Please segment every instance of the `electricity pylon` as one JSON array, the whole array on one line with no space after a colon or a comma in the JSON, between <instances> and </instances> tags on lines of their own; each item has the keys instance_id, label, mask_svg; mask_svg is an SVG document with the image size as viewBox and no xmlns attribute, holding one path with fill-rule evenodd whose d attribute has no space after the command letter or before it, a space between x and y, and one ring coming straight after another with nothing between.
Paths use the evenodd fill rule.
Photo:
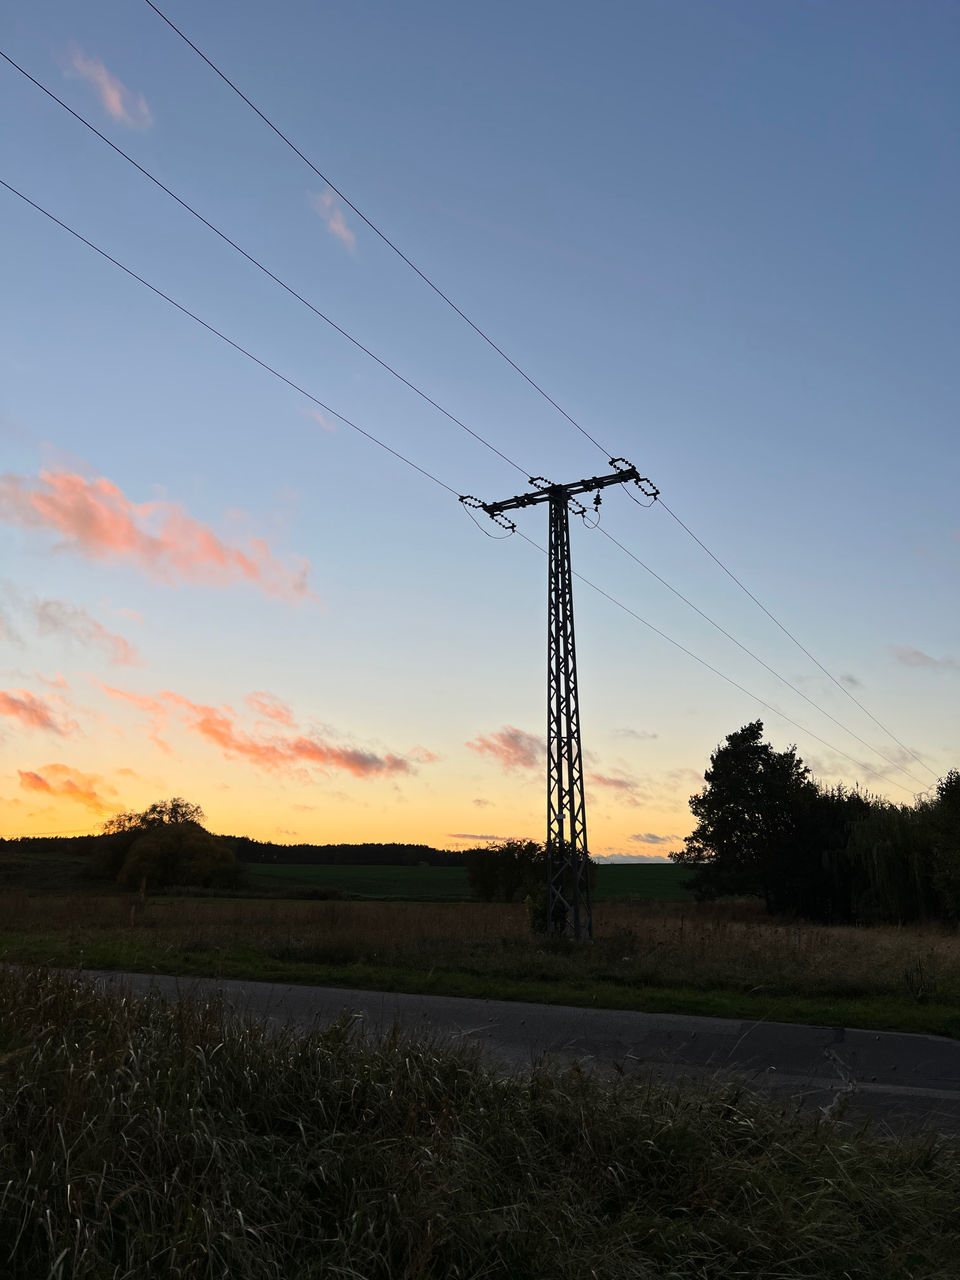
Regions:
<instances>
[{"instance_id":1,"label":"electricity pylon","mask_svg":"<svg viewBox=\"0 0 960 1280\"><path fill-rule=\"evenodd\" d=\"M602 488L632 481L649 497L656 498L658 490L623 459L610 459L615 473L562 485L552 484L541 477L530 477L536 491L489 504L467 496L460 499L512 531L516 527L503 513L546 502L549 506L547 688L547 873L546 926L548 933L563 934L579 941L593 937L589 884L589 860L583 778L568 510L573 503L575 513L586 517L587 511L575 496L596 491L593 506L599 510Z\"/></svg>"}]
</instances>

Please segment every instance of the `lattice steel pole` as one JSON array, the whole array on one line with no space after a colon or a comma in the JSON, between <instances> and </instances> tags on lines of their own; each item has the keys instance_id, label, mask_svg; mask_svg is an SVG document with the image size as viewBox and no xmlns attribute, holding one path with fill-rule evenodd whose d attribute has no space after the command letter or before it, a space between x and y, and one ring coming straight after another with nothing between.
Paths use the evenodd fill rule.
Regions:
<instances>
[{"instance_id":1,"label":"lattice steel pole","mask_svg":"<svg viewBox=\"0 0 960 1280\"><path fill-rule=\"evenodd\" d=\"M547 696L547 931L568 932L577 940L593 937L589 886L589 861L583 781L570 548L568 494L555 490L549 497Z\"/></svg>"},{"instance_id":2,"label":"lattice steel pole","mask_svg":"<svg viewBox=\"0 0 960 1280\"><path fill-rule=\"evenodd\" d=\"M592 937L592 917L589 888L589 860L583 780L568 510L572 502L577 515L588 514L575 495L596 491L593 507L600 508L600 490L612 485L633 481L648 498L656 499L660 490L623 459L610 459L616 473L557 486L537 476L530 479L537 490L499 502L487 503L466 495L459 498L465 505L483 511L503 527L515 532L516 526L502 513L549 502L547 692L547 839L546 931L565 934L579 941Z\"/></svg>"}]
</instances>

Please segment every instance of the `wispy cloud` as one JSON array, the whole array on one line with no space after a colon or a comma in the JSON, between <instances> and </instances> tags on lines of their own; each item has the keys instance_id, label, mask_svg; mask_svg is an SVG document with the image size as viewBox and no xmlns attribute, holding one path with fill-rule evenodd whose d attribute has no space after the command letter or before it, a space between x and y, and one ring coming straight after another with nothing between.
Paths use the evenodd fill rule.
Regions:
<instances>
[{"instance_id":1,"label":"wispy cloud","mask_svg":"<svg viewBox=\"0 0 960 1280\"><path fill-rule=\"evenodd\" d=\"M147 129L153 122L153 115L143 95L130 90L97 59L86 55L81 50L75 49L71 61L72 70L93 86L105 111L115 120L132 128Z\"/></svg>"},{"instance_id":2,"label":"wispy cloud","mask_svg":"<svg viewBox=\"0 0 960 1280\"><path fill-rule=\"evenodd\" d=\"M398 754L378 752L331 741L317 734L298 730L292 719L282 724L291 732L265 729L261 723L251 731L240 726L236 712L228 705L218 707L197 703L173 691L163 691L155 696L135 694L95 682L108 696L127 702L153 718L152 734L156 740L170 716L175 716L184 727L218 749L228 758L240 758L265 771L277 771L313 767L322 772L338 770L359 778L413 773L410 760ZM259 694L248 697L258 699L261 706L269 704L270 694Z\"/></svg>"},{"instance_id":3,"label":"wispy cloud","mask_svg":"<svg viewBox=\"0 0 960 1280\"><path fill-rule=\"evenodd\" d=\"M321 193L309 193L308 197L310 205L321 218L329 233L341 241L352 253L355 249L356 239L354 232L347 226L343 212L332 191L328 190Z\"/></svg>"},{"instance_id":4,"label":"wispy cloud","mask_svg":"<svg viewBox=\"0 0 960 1280\"><path fill-rule=\"evenodd\" d=\"M244 702L258 715L288 726L292 726L294 722L292 710L288 705L269 693L255 691L245 697Z\"/></svg>"},{"instance_id":5,"label":"wispy cloud","mask_svg":"<svg viewBox=\"0 0 960 1280\"><path fill-rule=\"evenodd\" d=\"M682 841L682 837L673 834L663 835L648 832L646 833L639 833L630 835L627 839L631 842L649 846L658 846L668 844L676 844Z\"/></svg>"},{"instance_id":6,"label":"wispy cloud","mask_svg":"<svg viewBox=\"0 0 960 1280\"><path fill-rule=\"evenodd\" d=\"M61 763L53 763L34 770L18 770L20 785L24 790L42 793L51 797L70 800L83 805L95 813L101 814L117 807L106 796L116 796L116 790L98 775L81 772Z\"/></svg>"},{"instance_id":7,"label":"wispy cloud","mask_svg":"<svg viewBox=\"0 0 960 1280\"><path fill-rule=\"evenodd\" d=\"M479 808L492 807L493 802L484 798L475 798L471 801L473 805Z\"/></svg>"},{"instance_id":8,"label":"wispy cloud","mask_svg":"<svg viewBox=\"0 0 960 1280\"><path fill-rule=\"evenodd\" d=\"M639 741L657 740L658 735L657 733L645 730L640 730L629 728L620 728L615 731L617 736Z\"/></svg>"},{"instance_id":9,"label":"wispy cloud","mask_svg":"<svg viewBox=\"0 0 960 1280\"><path fill-rule=\"evenodd\" d=\"M919 650L914 648L898 646L891 646L892 652L897 662L908 667L942 671L960 671L960 662L949 656L938 659Z\"/></svg>"},{"instance_id":10,"label":"wispy cloud","mask_svg":"<svg viewBox=\"0 0 960 1280\"><path fill-rule=\"evenodd\" d=\"M292 600L311 594L308 584L309 563L301 560L294 570L283 565L272 554L265 540L251 538L246 550L224 543L209 526L191 517L179 503L158 500L136 504L105 478L90 479L75 473L41 471L37 480L8 474L0 476L0 519L17 526L53 529L63 537L65 546L92 559L124 560L167 582L201 582L218 587L244 581L271 595Z\"/></svg>"},{"instance_id":11,"label":"wispy cloud","mask_svg":"<svg viewBox=\"0 0 960 1280\"><path fill-rule=\"evenodd\" d=\"M142 660L137 649L123 637L108 630L81 607L54 599L32 601L31 610L38 631L41 636L62 635L100 648L114 666L139 665Z\"/></svg>"},{"instance_id":12,"label":"wispy cloud","mask_svg":"<svg viewBox=\"0 0 960 1280\"><path fill-rule=\"evenodd\" d=\"M499 761L504 771L536 768L543 762L546 752L545 744L542 739L509 725L505 725L497 732L487 735L479 735L476 739L465 743L469 749L483 755L488 755Z\"/></svg>"},{"instance_id":13,"label":"wispy cloud","mask_svg":"<svg viewBox=\"0 0 960 1280\"><path fill-rule=\"evenodd\" d=\"M638 779L621 770L617 770L608 774L593 772L586 775L586 782L592 787L602 788L614 793L622 803L635 807L641 805L641 795L645 794Z\"/></svg>"},{"instance_id":14,"label":"wispy cloud","mask_svg":"<svg viewBox=\"0 0 960 1280\"><path fill-rule=\"evenodd\" d=\"M327 432L334 432L336 429L336 423L328 417L316 406L309 405L301 407L301 412L304 417L318 424Z\"/></svg>"},{"instance_id":15,"label":"wispy cloud","mask_svg":"<svg viewBox=\"0 0 960 1280\"><path fill-rule=\"evenodd\" d=\"M486 833L448 833L447 839L478 841L497 841L509 839L508 837L501 835Z\"/></svg>"},{"instance_id":16,"label":"wispy cloud","mask_svg":"<svg viewBox=\"0 0 960 1280\"><path fill-rule=\"evenodd\" d=\"M16 721L25 728L45 730L62 736L76 730L77 726L75 722L58 713L48 700L34 694L25 689L0 691L0 715Z\"/></svg>"}]
</instances>

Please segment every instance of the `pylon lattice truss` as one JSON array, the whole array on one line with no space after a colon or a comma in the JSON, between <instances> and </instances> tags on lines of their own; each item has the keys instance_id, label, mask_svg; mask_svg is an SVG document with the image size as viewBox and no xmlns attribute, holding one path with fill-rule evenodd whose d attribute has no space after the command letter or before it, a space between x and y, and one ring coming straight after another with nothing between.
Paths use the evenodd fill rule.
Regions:
<instances>
[{"instance_id":1,"label":"pylon lattice truss","mask_svg":"<svg viewBox=\"0 0 960 1280\"><path fill-rule=\"evenodd\" d=\"M615 473L557 486L537 476L530 479L537 490L495 503L484 503L472 497L461 497L460 501L484 512L506 529L516 528L503 513L545 502L549 503L547 690L547 840L546 931L568 935L579 941L593 936L589 883L589 859L583 779L568 509L573 501L577 514L587 515L575 495L596 491L594 506L599 509L601 488L634 481L647 496L655 499L659 491L623 459L610 459Z\"/></svg>"}]
</instances>

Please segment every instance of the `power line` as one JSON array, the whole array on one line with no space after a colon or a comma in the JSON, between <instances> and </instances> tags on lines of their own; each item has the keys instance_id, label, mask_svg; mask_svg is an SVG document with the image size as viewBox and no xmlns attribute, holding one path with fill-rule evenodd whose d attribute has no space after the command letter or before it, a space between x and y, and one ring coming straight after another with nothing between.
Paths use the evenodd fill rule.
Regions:
<instances>
[{"instance_id":1,"label":"power line","mask_svg":"<svg viewBox=\"0 0 960 1280\"><path fill-rule=\"evenodd\" d=\"M690 658L733 687L825 747L848 760L873 777L881 779L911 794L910 788L858 760L842 749L835 746L726 674L640 615L635 611L594 582L577 571L573 571L573 576ZM518 530L517 535L542 554L547 555L546 549Z\"/></svg>"},{"instance_id":2,"label":"power line","mask_svg":"<svg viewBox=\"0 0 960 1280\"><path fill-rule=\"evenodd\" d=\"M279 380L400 461L454 496L460 498L456 490L433 474L325 403L268 363L261 359L128 267L0 177L0 185L143 286Z\"/></svg>"},{"instance_id":3,"label":"power line","mask_svg":"<svg viewBox=\"0 0 960 1280\"><path fill-rule=\"evenodd\" d=\"M875 724L934 777L938 776L922 759L918 754L905 744L861 703L801 642L784 624L779 621L729 568L701 540L670 508L664 501L660 504L670 515L723 571L792 642Z\"/></svg>"},{"instance_id":4,"label":"power line","mask_svg":"<svg viewBox=\"0 0 960 1280\"><path fill-rule=\"evenodd\" d=\"M48 87L38 80L0 48L0 56L11 66L111 149L245 259L339 334L427 403L524 476L529 475L528 470L512 459L492 443L438 403L419 387L338 324L193 207L70 106Z\"/></svg>"},{"instance_id":5,"label":"power line","mask_svg":"<svg viewBox=\"0 0 960 1280\"><path fill-rule=\"evenodd\" d=\"M725 637L816 710L871 751L878 755L921 786L923 782L897 761L861 737L820 705L758 655L730 633L608 532L601 528L599 532L618 547L648 573Z\"/></svg>"},{"instance_id":6,"label":"power line","mask_svg":"<svg viewBox=\"0 0 960 1280\"><path fill-rule=\"evenodd\" d=\"M526 470L478 433L473 430L389 365L353 336L349 334L289 285L278 277L258 260L207 219L133 158L60 98L51 90L34 77L1 49L0 56L10 65L104 143L140 172L144 176L242 256L312 312L346 338L361 351L370 357L442 414L522 474L527 475ZM904 767L877 748L872 746L858 735L821 707L762 659L747 646L743 644L712 619L681 592L675 588L614 537L605 530L601 529L601 533L675 595L702 617L723 635L806 701L862 744L918 782ZM176 306L180 305L105 253L83 237L78 235L83 242L100 253L129 274ZM179 307L186 314L254 360L261 363L257 358L195 315L184 308ZM304 391L302 393L357 430L361 429ZM282 377L276 370L264 365L278 377ZM72 230L54 218L63 229ZM402 459L410 465L417 466L406 459Z\"/></svg>"},{"instance_id":7,"label":"power line","mask_svg":"<svg viewBox=\"0 0 960 1280\"><path fill-rule=\"evenodd\" d=\"M569 422L598 448L603 448L590 433L578 423L537 383L423 271L411 260L387 234L360 210L332 180L317 167L276 124L248 98L239 87L151 0L144 1L256 115L281 140L308 166L315 175L349 207L374 234L406 263L424 283L448 305L458 316Z\"/></svg>"},{"instance_id":8,"label":"power line","mask_svg":"<svg viewBox=\"0 0 960 1280\"><path fill-rule=\"evenodd\" d=\"M609 451L514 360L423 271L412 261L384 231L362 212L336 184L309 159L277 125L151 0L144 1L258 117L270 130L306 164L310 170L334 192L376 236L404 261L426 285L450 307L462 320L572 426L609 458ZM785 626L776 619L744 585L668 507L668 512L702 548L825 675L889 737L932 775L937 776L917 753L907 746L857 699L815 658ZM639 500L627 491L630 499L640 505Z\"/></svg>"},{"instance_id":9,"label":"power line","mask_svg":"<svg viewBox=\"0 0 960 1280\"><path fill-rule=\"evenodd\" d=\"M427 479L459 498L455 489L322 401L265 361L261 359L138 274L0 177L0 185L29 206L206 330L287 385ZM882 774L877 773L841 749L834 746L728 676L658 628L581 574L577 573L579 579L679 650L722 679L829 749L905 791L909 789ZM544 549L518 530L520 538L545 554Z\"/></svg>"}]
</instances>

